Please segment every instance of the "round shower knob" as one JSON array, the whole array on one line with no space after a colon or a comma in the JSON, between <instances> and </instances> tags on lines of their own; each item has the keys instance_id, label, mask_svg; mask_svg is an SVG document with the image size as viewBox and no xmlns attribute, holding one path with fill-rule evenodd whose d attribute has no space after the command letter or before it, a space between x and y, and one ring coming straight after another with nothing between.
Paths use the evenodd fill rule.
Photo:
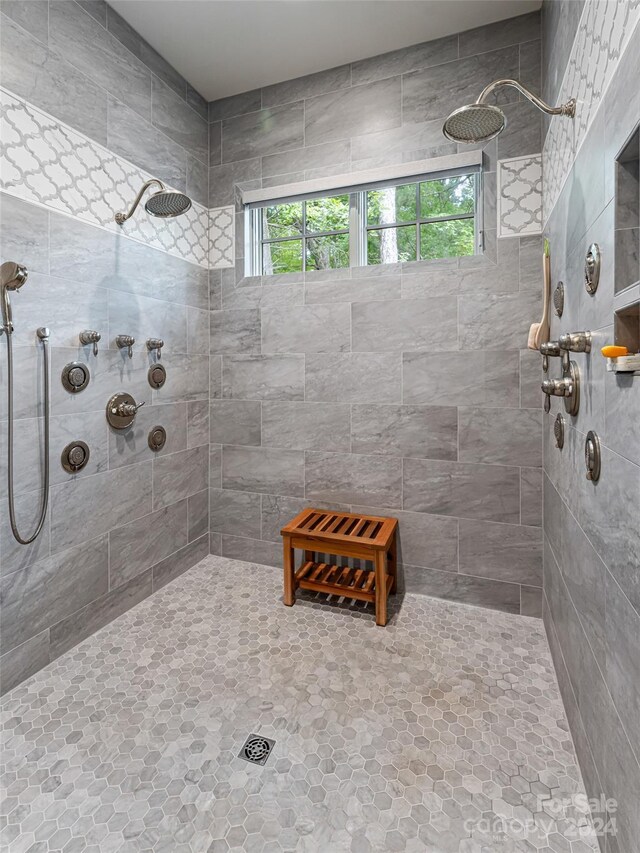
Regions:
<instances>
[{"instance_id":1,"label":"round shower knob","mask_svg":"<svg viewBox=\"0 0 640 853\"><path fill-rule=\"evenodd\" d=\"M164 384L166 380L166 370L162 364L156 363L149 368L148 373L148 382L152 388L161 388Z\"/></svg>"},{"instance_id":2,"label":"round shower knob","mask_svg":"<svg viewBox=\"0 0 640 853\"><path fill-rule=\"evenodd\" d=\"M61 463L64 469L70 473L75 473L85 467L89 460L90 452L88 445L82 441L74 441L67 445L62 452L61 457Z\"/></svg>"},{"instance_id":3,"label":"round shower knob","mask_svg":"<svg viewBox=\"0 0 640 853\"><path fill-rule=\"evenodd\" d=\"M63 369L61 378L64 388L71 393L78 393L86 388L90 380L90 373L89 369L85 364L78 362L70 362Z\"/></svg>"},{"instance_id":4,"label":"round shower knob","mask_svg":"<svg viewBox=\"0 0 640 853\"><path fill-rule=\"evenodd\" d=\"M158 451L164 447L167 438L165 429L160 425L155 425L150 431L148 435L148 444L151 450Z\"/></svg>"}]
</instances>

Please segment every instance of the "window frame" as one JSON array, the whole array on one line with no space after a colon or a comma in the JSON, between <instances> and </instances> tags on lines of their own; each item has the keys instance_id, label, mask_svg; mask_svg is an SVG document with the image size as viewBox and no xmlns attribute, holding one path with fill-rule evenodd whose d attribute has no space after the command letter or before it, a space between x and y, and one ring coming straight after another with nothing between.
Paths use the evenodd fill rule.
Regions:
<instances>
[{"instance_id":1,"label":"window frame","mask_svg":"<svg viewBox=\"0 0 640 853\"><path fill-rule=\"evenodd\" d=\"M291 274L295 273L263 273L263 248L264 244L281 243L297 240L302 242L302 270L297 273L306 273L305 243L308 237L338 236L346 233L349 237L349 266L333 268L346 270L355 267L380 266L367 263L367 239L369 231L379 231L383 228L396 228L410 226L416 227L416 261L421 261L420 254L421 226L441 222L474 219L474 256L482 254L484 250L483 193L483 171L480 165L470 165L451 169L374 181L337 188L277 196L272 199L245 204L245 258L246 274L250 276ZM446 215L435 217L420 217L420 183L457 177L463 175L474 176L474 209L472 213ZM380 189L403 186L416 183L416 218L407 222L399 222L369 225L367 221L367 192ZM349 195L349 228L324 232L306 232L306 202L318 198L328 198ZM282 238L264 238L262 209L282 204L303 203L303 230L300 234Z\"/></svg>"}]
</instances>

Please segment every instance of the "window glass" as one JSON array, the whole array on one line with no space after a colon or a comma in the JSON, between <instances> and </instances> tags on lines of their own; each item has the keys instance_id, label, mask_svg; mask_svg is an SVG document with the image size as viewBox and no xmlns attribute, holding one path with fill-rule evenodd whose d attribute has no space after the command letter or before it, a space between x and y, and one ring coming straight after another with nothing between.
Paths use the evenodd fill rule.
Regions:
<instances>
[{"instance_id":1,"label":"window glass","mask_svg":"<svg viewBox=\"0 0 640 853\"><path fill-rule=\"evenodd\" d=\"M268 275L302 271L302 245L303 241L301 240L290 240L279 242L263 243L263 274Z\"/></svg>"},{"instance_id":2,"label":"window glass","mask_svg":"<svg viewBox=\"0 0 640 853\"><path fill-rule=\"evenodd\" d=\"M349 211L350 203L349 194L339 196L311 199L306 202L306 229L307 233L329 232L349 229Z\"/></svg>"},{"instance_id":3,"label":"window glass","mask_svg":"<svg viewBox=\"0 0 640 853\"><path fill-rule=\"evenodd\" d=\"M303 227L303 203L301 202L274 205L263 209L263 235L264 239L270 239L291 236L302 233Z\"/></svg>"},{"instance_id":4,"label":"window glass","mask_svg":"<svg viewBox=\"0 0 640 853\"><path fill-rule=\"evenodd\" d=\"M473 214L475 205L475 180L473 175L463 175L420 183L420 197L421 219L461 214Z\"/></svg>"},{"instance_id":5,"label":"window glass","mask_svg":"<svg viewBox=\"0 0 640 853\"><path fill-rule=\"evenodd\" d=\"M417 195L416 191L417 185L413 183L399 186L367 191L367 225L381 225L415 221L417 214L416 209Z\"/></svg>"},{"instance_id":6,"label":"window glass","mask_svg":"<svg viewBox=\"0 0 640 853\"><path fill-rule=\"evenodd\" d=\"M412 261L416 261L417 233L415 225L390 228L372 229L367 232L367 265L383 264Z\"/></svg>"},{"instance_id":7,"label":"window glass","mask_svg":"<svg viewBox=\"0 0 640 853\"><path fill-rule=\"evenodd\" d=\"M342 268L349 268L349 233L327 236L308 237L305 242L306 270L316 270Z\"/></svg>"},{"instance_id":8,"label":"window glass","mask_svg":"<svg viewBox=\"0 0 640 853\"><path fill-rule=\"evenodd\" d=\"M474 219L459 219L457 220L447 220L420 225L421 260L462 256L474 254L475 236Z\"/></svg>"}]
</instances>

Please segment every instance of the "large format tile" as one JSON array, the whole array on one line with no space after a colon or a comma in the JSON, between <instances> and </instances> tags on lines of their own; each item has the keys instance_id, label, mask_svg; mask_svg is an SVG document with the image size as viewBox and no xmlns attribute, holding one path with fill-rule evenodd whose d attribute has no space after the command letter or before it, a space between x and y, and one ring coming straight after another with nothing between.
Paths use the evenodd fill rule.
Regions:
<instances>
[{"instance_id":1,"label":"large format tile","mask_svg":"<svg viewBox=\"0 0 640 853\"><path fill-rule=\"evenodd\" d=\"M328 354L307 354L305 360L306 400L331 402L376 403L393 403L401 401L402 388L401 371L401 355L396 353L332 353Z\"/></svg>"},{"instance_id":2,"label":"large format tile","mask_svg":"<svg viewBox=\"0 0 640 853\"><path fill-rule=\"evenodd\" d=\"M349 305L340 303L329 305L311 305L300 307L267 308L262 310L262 353L295 353L336 352L348 350L350 346L350 318Z\"/></svg>"},{"instance_id":3,"label":"large format tile","mask_svg":"<svg viewBox=\"0 0 640 853\"><path fill-rule=\"evenodd\" d=\"M223 361L223 374L222 395L226 398L253 400L304 400L304 383L305 357L301 354L273 354L271 355L225 355Z\"/></svg>"},{"instance_id":4,"label":"large format tile","mask_svg":"<svg viewBox=\"0 0 640 853\"><path fill-rule=\"evenodd\" d=\"M261 403L253 401L218 400L212 400L210 404L210 441L215 444L256 445L261 445Z\"/></svg>"},{"instance_id":5,"label":"large format tile","mask_svg":"<svg viewBox=\"0 0 640 853\"><path fill-rule=\"evenodd\" d=\"M484 351L474 352L472 357L468 352L408 352L403 355L403 399L405 403L453 406L517 406L519 401L519 366L518 351L511 350L498 352Z\"/></svg>"},{"instance_id":6,"label":"large format tile","mask_svg":"<svg viewBox=\"0 0 640 853\"><path fill-rule=\"evenodd\" d=\"M350 410L348 405L335 403L289 402L265 401L262 405L262 445L267 446L304 450L328 450L348 452L351 448L350 424Z\"/></svg>"},{"instance_id":7,"label":"large format tile","mask_svg":"<svg viewBox=\"0 0 640 853\"><path fill-rule=\"evenodd\" d=\"M261 538L261 494L244 491L236 491L229 489L212 489L210 491L210 530L214 532L257 539Z\"/></svg>"},{"instance_id":8,"label":"large format tile","mask_svg":"<svg viewBox=\"0 0 640 853\"><path fill-rule=\"evenodd\" d=\"M183 546L187 544L187 501L183 500L109 532L109 572L110 588L118 587L157 563Z\"/></svg>"},{"instance_id":9,"label":"large format tile","mask_svg":"<svg viewBox=\"0 0 640 853\"><path fill-rule=\"evenodd\" d=\"M174 141L189 151L203 163L208 163L208 125L185 101L163 82L154 76L152 80L152 123L160 130Z\"/></svg>"},{"instance_id":10,"label":"large format tile","mask_svg":"<svg viewBox=\"0 0 640 853\"><path fill-rule=\"evenodd\" d=\"M347 139L334 142L329 142L288 151L283 153L268 154L262 158L262 178L284 175L288 173L329 167L349 161L350 153L350 147Z\"/></svg>"},{"instance_id":11,"label":"large format tile","mask_svg":"<svg viewBox=\"0 0 640 853\"><path fill-rule=\"evenodd\" d=\"M107 591L109 579L108 570L108 544L106 535L40 561L31 566L5 576L1 580L3 617L0 632L4 652L19 645Z\"/></svg>"},{"instance_id":12,"label":"large format tile","mask_svg":"<svg viewBox=\"0 0 640 853\"><path fill-rule=\"evenodd\" d=\"M265 108L300 100L331 91L348 88L351 83L351 67L347 64L280 83L264 87L262 91L262 107Z\"/></svg>"},{"instance_id":13,"label":"large format tile","mask_svg":"<svg viewBox=\"0 0 640 853\"><path fill-rule=\"evenodd\" d=\"M459 49L461 57L484 53L488 51L538 39L540 35L540 13L537 11L495 22L462 32L459 37Z\"/></svg>"},{"instance_id":14,"label":"large format tile","mask_svg":"<svg viewBox=\"0 0 640 853\"><path fill-rule=\"evenodd\" d=\"M69 63L58 52L50 50L3 15L0 35L2 84L12 92L102 144L107 143L107 93ZM24 6L36 6L30 3L20 3Z\"/></svg>"},{"instance_id":15,"label":"large format tile","mask_svg":"<svg viewBox=\"0 0 640 853\"><path fill-rule=\"evenodd\" d=\"M523 292L518 294L484 295L475 295L467 294L459 300L459 345L461 350L511 350L520 348L526 343L531 320L540 314L540 296L536 293Z\"/></svg>"},{"instance_id":16,"label":"large format tile","mask_svg":"<svg viewBox=\"0 0 640 853\"><path fill-rule=\"evenodd\" d=\"M260 492L299 496L304 495L304 455L303 451L256 447L241 447L225 446L223 450L222 473L223 488L254 492Z\"/></svg>"},{"instance_id":17,"label":"large format tile","mask_svg":"<svg viewBox=\"0 0 640 853\"><path fill-rule=\"evenodd\" d=\"M456 460L458 456L458 422L457 411L454 407L402 405L353 405L351 414L352 448L354 453L376 453L402 457L410 456L440 459Z\"/></svg>"},{"instance_id":18,"label":"large format tile","mask_svg":"<svg viewBox=\"0 0 640 853\"><path fill-rule=\"evenodd\" d=\"M520 522L520 485L518 468L496 465L433 461L412 458L404 460L404 509L461 517L516 523Z\"/></svg>"},{"instance_id":19,"label":"large format tile","mask_svg":"<svg viewBox=\"0 0 640 853\"><path fill-rule=\"evenodd\" d=\"M451 35L443 38L425 42L352 63L352 84L356 85L386 78L450 61L458 58L458 35Z\"/></svg>"},{"instance_id":20,"label":"large format tile","mask_svg":"<svg viewBox=\"0 0 640 853\"><path fill-rule=\"evenodd\" d=\"M3 261L19 259L31 273L49 273L49 215L47 210L4 193L0 193L0 257ZM47 279L43 276L37 278L44 283Z\"/></svg>"},{"instance_id":21,"label":"large format tile","mask_svg":"<svg viewBox=\"0 0 640 853\"><path fill-rule=\"evenodd\" d=\"M444 599L453 602L470 604L516 614L520 613L520 588L518 584L502 582L484 578L474 577L450 571L439 571L429 568L415 567L406 565L404 569L405 585L408 592L419 593Z\"/></svg>"},{"instance_id":22,"label":"large format tile","mask_svg":"<svg viewBox=\"0 0 640 853\"><path fill-rule=\"evenodd\" d=\"M100 535L127 522L151 512L152 491L151 462L121 468L52 487L51 492L51 550L56 553L77 543ZM89 517L92 523L87 523Z\"/></svg>"},{"instance_id":23,"label":"large format tile","mask_svg":"<svg viewBox=\"0 0 640 853\"><path fill-rule=\"evenodd\" d=\"M69 0L49 4L49 43L76 68L90 79L146 119L151 117L151 74L148 68L129 51L112 35L87 14L79 14L77 5Z\"/></svg>"},{"instance_id":24,"label":"large format tile","mask_svg":"<svg viewBox=\"0 0 640 853\"><path fill-rule=\"evenodd\" d=\"M182 451L154 459L153 466L153 481L154 509L161 508L208 488L209 483L208 472L208 446L200 447Z\"/></svg>"},{"instance_id":25,"label":"large format tile","mask_svg":"<svg viewBox=\"0 0 640 853\"><path fill-rule=\"evenodd\" d=\"M352 454L309 452L306 456L306 497L312 502L316 500L371 504L393 507L401 507L402 475L402 463L400 459L378 456L363 456Z\"/></svg>"},{"instance_id":26,"label":"large format tile","mask_svg":"<svg viewBox=\"0 0 640 853\"><path fill-rule=\"evenodd\" d=\"M44 630L39 634L29 639L20 645L4 653L0 658L0 667L1 677L0 693L6 693L49 663L49 630Z\"/></svg>"},{"instance_id":27,"label":"large format tile","mask_svg":"<svg viewBox=\"0 0 640 853\"><path fill-rule=\"evenodd\" d=\"M459 439L460 461L492 463L533 467L542 465L542 411L531 410L486 408L473 408L460 406L459 411Z\"/></svg>"},{"instance_id":28,"label":"large format tile","mask_svg":"<svg viewBox=\"0 0 640 853\"><path fill-rule=\"evenodd\" d=\"M460 554L459 571L465 574L524 584L537 587L542 586L542 531L538 528L460 519Z\"/></svg>"},{"instance_id":29,"label":"large format tile","mask_svg":"<svg viewBox=\"0 0 640 853\"><path fill-rule=\"evenodd\" d=\"M352 305L352 347L354 351L384 351L388 352L399 351L431 350L457 347L457 305L455 297L435 297L430 299L407 299L394 304L392 311L385 302L357 302Z\"/></svg>"},{"instance_id":30,"label":"large format tile","mask_svg":"<svg viewBox=\"0 0 640 853\"><path fill-rule=\"evenodd\" d=\"M304 143L304 106L302 100L298 102L270 108L222 120L222 155L223 163L245 160L301 147Z\"/></svg>"},{"instance_id":31,"label":"large format tile","mask_svg":"<svg viewBox=\"0 0 640 853\"><path fill-rule=\"evenodd\" d=\"M210 341L211 353L260 353L261 320L259 309L245 309L243 310L232 310L212 311L210 315Z\"/></svg>"},{"instance_id":32,"label":"large format tile","mask_svg":"<svg viewBox=\"0 0 640 853\"><path fill-rule=\"evenodd\" d=\"M408 123L444 118L454 109L464 104L473 103L486 85L499 78L517 78L519 71L519 52L515 46L452 61L403 76L402 100L403 122ZM518 97L516 90L508 88L499 91L497 99L501 104L507 100L516 101Z\"/></svg>"},{"instance_id":33,"label":"large format tile","mask_svg":"<svg viewBox=\"0 0 640 853\"><path fill-rule=\"evenodd\" d=\"M305 101L304 120L304 136L306 144L313 145L395 127L401 125L401 78L397 76L391 78L311 98Z\"/></svg>"}]
</instances>

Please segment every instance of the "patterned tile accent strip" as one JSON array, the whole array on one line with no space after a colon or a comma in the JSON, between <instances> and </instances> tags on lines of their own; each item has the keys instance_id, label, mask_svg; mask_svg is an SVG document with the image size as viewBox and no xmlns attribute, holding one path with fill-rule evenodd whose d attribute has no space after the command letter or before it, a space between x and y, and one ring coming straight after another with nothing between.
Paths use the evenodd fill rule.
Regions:
<instances>
[{"instance_id":1,"label":"patterned tile accent strip","mask_svg":"<svg viewBox=\"0 0 640 853\"><path fill-rule=\"evenodd\" d=\"M235 263L234 253L235 245L235 213L233 205L225 207L209 209L209 268L214 269L233 267Z\"/></svg>"},{"instance_id":2,"label":"patterned tile accent strip","mask_svg":"<svg viewBox=\"0 0 640 853\"><path fill-rule=\"evenodd\" d=\"M560 116L552 118L543 148L544 177L545 181L544 218L545 223L555 204L577 154L612 78L619 60L640 20L640 0L629 0L629 2L593 2L585 4L560 91L558 103L563 102L574 96L577 100L576 118L572 121Z\"/></svg>"},{"instance_id":3,"label":"patterned tile accent strip","mask_svg":"<svg viewBox=\"0 0 640 853\"><path fill-rule=\"evenodd\" d=\"M7 91L0 88L0 171L2 189L14 196L75 217L111 231L120 232L133 239L206 268L209 264L210 246L210 224L215 224L212 239L214 266L234 266L233 216L229 217L228 208L210 211L194 201L188 213L174 219L162 220L150 217L141 205L133 217L122 226L115 224L113 217L115 211L128 209L143 183L152 176L68 126Z\"/></svg>"},{"instance_id":4,"label":"patterned tile accent strip","mask_svg":"<svg viewBox=\"0 0 640 853\"><path fill-rule=\"evenodd\" d=\"M542 155L538 154L502 160L498 162L498 236L502 237L538 234L542 231Z\"/></svg>"}]
</instances>

